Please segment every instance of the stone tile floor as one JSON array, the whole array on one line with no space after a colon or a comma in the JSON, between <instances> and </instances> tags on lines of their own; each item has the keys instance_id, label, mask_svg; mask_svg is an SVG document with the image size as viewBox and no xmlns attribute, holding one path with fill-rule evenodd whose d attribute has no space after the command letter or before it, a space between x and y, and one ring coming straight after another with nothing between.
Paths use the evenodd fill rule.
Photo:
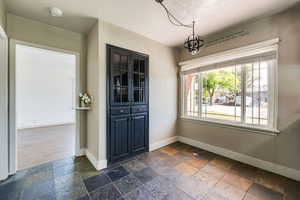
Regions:
<instances>
[{"instance_id":1,"label":"stone tile floor","mask_svg":"<svg viewBox=\"0 0 300 200\"><path fill-rule=\"evenodd\" d=\"M0 184L0 200L13 200L18 199L25 200L30 199L53 200L131 200L300 200L300 183L232 160L219 156L209 152L180 143L175 143L150 153L145 153L128 160L115 164L104 170L97 172L85 157L65 159L45 164L29 169L21 171Z\"/></svg>"}]
</instances>

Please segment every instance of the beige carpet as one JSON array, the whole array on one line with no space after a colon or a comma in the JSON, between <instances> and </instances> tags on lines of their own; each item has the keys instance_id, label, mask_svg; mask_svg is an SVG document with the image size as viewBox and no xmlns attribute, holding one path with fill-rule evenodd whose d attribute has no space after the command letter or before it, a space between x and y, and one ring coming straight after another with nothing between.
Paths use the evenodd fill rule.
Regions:
<instances>
[{"instance_id":1,"label":"beige carpet","mask_svg":"<svg viewBox=\"0 0 300 200\"><path fill-rule=\"evenodd\" d=\"M56 126L50 127L29 129L23 130L19 130L17 134L17 160L18 170L29 168L37 165L52 161L61 159L75 155L75 139L76 135L75 130L75 125L66 125L62 126Z\"/></svg>"}]
</instances>

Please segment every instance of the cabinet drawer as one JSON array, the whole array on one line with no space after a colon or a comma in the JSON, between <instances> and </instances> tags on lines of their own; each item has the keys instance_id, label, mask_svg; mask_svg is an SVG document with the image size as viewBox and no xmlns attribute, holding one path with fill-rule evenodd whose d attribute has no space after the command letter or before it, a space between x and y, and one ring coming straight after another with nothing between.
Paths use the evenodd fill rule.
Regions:
<instances>
[{"instance_id":1,"label":"cabinet drawer","mask_svg":"<svg viewBox=\"0 0 300 200\"><path fill-rule=\"evenodd\" d=\"M128 114L130 113L130 108L128 107L118 107L114 108L111 108L110 110L112 115Z\"/></svg>"},{"instance_id":2,"label":"cabinet drawer","mask_svg":"<svg viewBox=\"0 0 300 200\"><path fill-rule=\"evenodd\" d=\"M131 109L132 113L138 113L143 112L147 112L147 106L133 106Z\"/></svg>"}]
</instances>

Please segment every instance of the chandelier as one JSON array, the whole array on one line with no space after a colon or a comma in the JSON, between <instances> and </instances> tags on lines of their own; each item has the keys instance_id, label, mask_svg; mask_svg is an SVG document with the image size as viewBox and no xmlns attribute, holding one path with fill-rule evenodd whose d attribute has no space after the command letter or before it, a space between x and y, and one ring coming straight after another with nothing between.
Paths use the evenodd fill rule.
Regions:
<instances>
[{"instance_id":1,"label":"chandelier","mask_svg":"<svg viewBox=\"0 0 300 200\"><path fill-rule=\"evenodd\" d=\"M204 41L200 36L195 34L195 21L193 21L192 25L185 24L183 23L175 17L163 3L164 0L154 0L158 3L163 7L166 12L168 18L172 25L179 26L188 28L192 28L192 34L189 36L188 37L184 43L184 48L185 48L193 55L194 55L200 52L203 47L205 46L205 42Z\"/></svg>"}]
</instances>

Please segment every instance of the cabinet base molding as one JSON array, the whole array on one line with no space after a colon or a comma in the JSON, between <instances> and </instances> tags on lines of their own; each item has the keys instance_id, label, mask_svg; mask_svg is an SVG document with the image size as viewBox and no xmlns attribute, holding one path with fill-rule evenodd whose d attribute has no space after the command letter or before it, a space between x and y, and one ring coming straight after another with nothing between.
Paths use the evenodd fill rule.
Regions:
<instances>
[{"instance_id":1,"label":"cabinet base molding","mask_svg":"<svg viewBox=\"0 0 300 200\"><path fill-rule=\"evenodd\" d=\"M98 161L94 155L87 150L85 150L86 155L89 160L95 168L95 169L99 171L100 170L107 168L107 160L100 160Z\"/></svg>"}]
</instances>

